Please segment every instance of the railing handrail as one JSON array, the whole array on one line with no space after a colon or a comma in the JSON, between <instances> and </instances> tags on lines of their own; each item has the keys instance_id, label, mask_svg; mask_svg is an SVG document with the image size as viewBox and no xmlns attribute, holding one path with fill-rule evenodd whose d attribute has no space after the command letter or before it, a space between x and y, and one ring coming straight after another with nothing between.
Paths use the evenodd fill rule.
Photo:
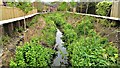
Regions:
<instances>
[{"instance_id":1,"label":"railing handrail","mask_svg":"<svg viewBox=\"0 0 120 68\"><path fill-rule=\"evenodd\" d=\"M66 11L69 13L73 13L82 15L95 17L100 18L110 19L111 20L120 21L120 18L113 17L103 16L91 14L79 13L72 12Z\"/></svg>"},{"instance_id":2,"label":"railing handrail","mask_svg":"<svg viewBox=\"0 0 120 68\"><path fill-rule=\"evenodd\" d=\"M5 23L10 23L16 21L23 20L25 17L25 19L31 17L35 16L36 15L41 14L39 13L35 13L33 14L24 16L15 18L10 19L6 20L4 20L0 21L0 25L7 24Z\"/></svg>"}]
</instances>

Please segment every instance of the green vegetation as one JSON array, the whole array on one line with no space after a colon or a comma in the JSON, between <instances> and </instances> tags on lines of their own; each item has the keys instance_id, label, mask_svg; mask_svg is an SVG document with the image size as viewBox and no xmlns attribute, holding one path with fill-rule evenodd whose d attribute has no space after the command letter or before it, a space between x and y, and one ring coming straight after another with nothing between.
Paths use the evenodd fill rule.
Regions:
<instances>
[{"instance_id":1,"label":"green vegetation","mask_svg":"<svg viewBox=\"0 0 120 68\"><path fill-rule=\"evenodd\" d=\"M69 55L71 59L70 61L71 61L72 66L94 66L109 65L115 65L117 64L118 52L117 48L108 42L109 41L105 38L100 37L94 30L93 28L94 28L92 23L94 22L94 18L93 20L91 17L87 17L85 18L80 22L82 23L78 23L76 27L77 29L76 31L78 35L80 38L76 41L71 44L68 45L68 49Z\"/></svg>"},{"instance_id":2,"label":"green vegetation","mask_svg":"<svg viewBox=\"0 0 120 68\"><path fill-rule=\"evenodd\" d=\"M25 30L24 29L23 27L18 27L20 28L16 28L15 31L16 32L20 32L20 33Z\"/></svg>"},{"instance_id":3,"label":"green vegetation","mask_svg":"<svg viewBox=\"0 0 120 68\"><path fill-rule=\"evenodd\" d=\"M103 26L108 27L112 27L116 26L116 23L112 21L112 22L106 19L100 19L99 24L100 22Z\"/></svg>"},{"instance_id":4,"label":"green vegetation","mask_svg":"<svg viewBox=\"0 0 120 68\"><path fill-rule=\"evenodd\" d=\"M118 49L113 44L109 42L107 38L103 37L102 38L99 34L98 35L94 29L94 27L93 23L95 22L95 18L86 16L83 16L81 20L74 23L77 26L74 26L68 23L67 20L67 19L71 14L68 14L64 15L64 13L56 12L57 13L45 14L40 16L44 18L45 22L46 20L45 27L39 32L41 32L40 36L33 38L30 42L25 44L25 45L21 47L17 47L17 49L15 59L11 60L10 66L12 67L15 66L37 66L41 67L46 66L50 66L51 62L51 58L53 58L53 54L56 52L51 49L54 45L55 44L56 28L57 27L60 29L63 34L62 40L64 41L64 44L66 47L69 55L68 55L70 63L73 66L109 66L107 65L113 66L117 65L118 53ZM77 18L80 16L72 14L73 17L73 18ZM49 48L44 48L46 47L51 47Z\"/></svg>"},{"instance_id":5,"label":"green vegetation","mask_svg":"<svg viewBox=\"0 0 120 68\"><path fill-rule=\"evenodd\" d=\"M64 46L65 45L67 46L67 48L69 55L69 59L72 66L105 66L110 65L112 66L117 65L118 53L118 51L116 47L108 41L108 39L104 37L102 37L98 34L95 32L93 24L95 21L95 19L94 18L85 16L82 20L81 22L77 23L76 22L76 27L73 27L73 26L69 24L63 19L64 15L59 13L57 13L49 15L50 17L60 29L63 33L63 38L62 38L64 42Z\"/></svg>"},{"instance_id":6,"label":"green vegetation","mask_svg":"<svg viewBox=\"0 0 120 68\"><path fill-rule=\"evenodd\" d=\"M81 36L80 39L74 42L68 46L68 50L70 58L70 63L71 61L72 66L112 66L117 65L118 52L116 47L109 43L107 39L106 38L102 38L96 35L95 37L95 35L91 37L88 36L88 37Z\"/></svg>"},{"instance_id":7,"label":"green vegetation","mask_svg":"<svg viewBox=\"0 0 120 68\"><path fill-rule=\"evenodd\" d=\"M19 46L17 47L15 59L11 60L10 65L11 68L16 67L27 67L25 66L39 67L49 66L51 62L51 58L54 56L51 56L55 53L54 52L52 49L48 48L46 48L40 45L39 43L39 39L38 38L34 38L28 43L24 44L24 46L20 47Z\"/></svg>"},{"instance_id":8,"label":"green vegetation","mask_svg":"<svg viewBox=\"0 0 120 68\"><path fill-rule=\"evenodd\" d=\"M29 66L36 67L43 67L50 66L51 62L51 59L53 59L53 55L55 52L55 51L51 49L54 45L55 43L56 30L56 26L53 21L50 20L46 17L43 18L46 20L46 24L45 22L44 27L40 32L39 30L40 34L41 35L33 37L30 42L26 43L22 46L20 47L19 45L17 48L15 58L11 60L10 65L11 68L14 67L24 67L28 66L29 68ZM33 20L34 20L37 18L35 17ZM45 48L48 47L50 48Z\"/></svg>"},{"instance_id":9,"label":"green vegetation","mask_svg":"<svg viewBox=\"0 0 120 68\"><path fill-rule=\"evenodd\" d=\"M35 16L30 22L26 22L26 26L29 27L38 22L39 15Z\"/></svg>"},{"instance_id":10,"label":"green vegetation","mask_svg":"<svg viewBox=\"0 0 120 68\"><path fill-rule=\"evenodd\" d=\"M10 37L7 35L5 35L1 37L1 41L3 42L0 42L4 45L6 45L9 41L10 43Z\"/></svg>"},{"instance_id":11,"label":"green vegetation","mask_svg":"<svg viewBox=\"0 0 120 68\"><path fill-rule=\"evenodd\" d=\"M97 8L96 13L99 15L105 16L109 15L112 4L112 2L106 1L102 1L104 2L99 2L96 6Z\"/></svg>"},{"instance_id":12,"label":"green vegetation","mask_svg":"<svg viewBox=\"0 0 120 68\"><path fill-rule=\"evenodd\" d=\"M59 5L57 10L60 11L67 11L69 7L68 3L66 2L61 2L60 5Z\"/></svg>"},{"instance_id":13,"label":"green vegetation","mask_svg":"<svg viewBox=\"0 0 120 68\"><path fill-rule=\"evenodd\" d=\"M53 21L49 20L46 16L45 18L46 22L45 28L41 31L42 33L40 37L40 39L41 43L45 43L45 45L49 47L53 47L55 43L55 39L57 30L56 31L56 26Z\"/></svg>"},{"instance_id":14,"label":"green vegetation","mask_svg":"<svg viewBox=\"0 0 120 68\"><path fill-rule=\"evenodd\" d=\"M86 17L84 17L84 18L81 23L80 21L79 24L76 25L75 30L77 32L78 36L83 35L88 35L89 31L90 30L94 28L92 21L93 22L94 22L94 18ZM88 21L88 19L89 19L89 20Z\"/></svg>"},{"instance_id":15,"label":"green vegetation","mask_svg":"<svg viewBox=\"0 0 120 68\"><path fill-rule=\"evenodd\" d=\"M65 44L67 47L68 43L71 44L73 41L76 40L77 37L77 35L73 29L73 27L69 24L61 16L63 15L60 16L60 14L56 14L56 16L54 16L54 17L52 16L52 19L58 27L58 28L60 28L63 33L63 37L62 37L62 40L65 42ZM67 44L66 44L67 43Z\"/></svg>"},{"instance_id":16,"label":"green vegetation","mask_svg":"<svg viewBox=\"0 0 120 68\"><path fill-rule=\"evenodd\" d=\"M8 4L7 2L8 6L12 7L16 7L21 9L22 10L26 13L27 13L33 9L32 4L29 2L8 2Z\"/></svg>"}]
</instances>

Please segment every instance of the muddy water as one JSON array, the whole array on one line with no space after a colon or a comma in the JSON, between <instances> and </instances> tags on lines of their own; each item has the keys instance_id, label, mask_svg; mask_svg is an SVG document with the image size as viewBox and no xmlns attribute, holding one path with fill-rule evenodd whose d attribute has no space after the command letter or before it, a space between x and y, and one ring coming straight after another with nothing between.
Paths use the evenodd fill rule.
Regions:
<instances>
[{"instance_id":1,"label":"muddy water","mask_svg":"<svg viewBox=\"0 0 120 68\"><path fill-rule=\"evenodd\" d=\"M55 49L59 50L57 51L57 55L53 61L52 67L53 66L66 66L68 64L68 60L67 55L68 54L65 47L63 45L64 43L61 38L62 36L62 34L59 29L57 29L56 38L56 44L54 48Z\"/></svg>"}]
</instances>

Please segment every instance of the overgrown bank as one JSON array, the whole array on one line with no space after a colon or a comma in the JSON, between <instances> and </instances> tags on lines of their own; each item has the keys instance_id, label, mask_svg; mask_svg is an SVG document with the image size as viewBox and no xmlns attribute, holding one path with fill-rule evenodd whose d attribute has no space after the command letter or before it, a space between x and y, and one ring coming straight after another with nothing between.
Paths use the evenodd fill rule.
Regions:
<instances>
[{"instance_id":1,"label":"overgrown bank","mask_svg":"<svg viewBox=\"0 0 120 68\"><path fill-rule=\"evenodd\" d=\"M16 51L15 58L11 60L10 65L10 67L24 67L28 66L37 67L41 67L50 66L51 62L52 64L51 58L52 60L53 55L55 52L56 51L52 50L53 45L54 47L55 42L56 26L53 21L49 20L46 18L40 18L37 23L35 23L32 25L31 25L32 23L29 23L31 28L28 32L29 33L25 33L30 36L32 37L28 39L30 40L22 46L18 46ZM33 32L33 33L30 32L34 31ZM43 16L38 16L41 17ZM37 25L33 25L35 24L36 24ZM41 20L42 19L44 20ZM41 24L42 23L44 24Z\"/></svg>"},{"instance_id":2,"label":"overgrown bank","mask_svg":"<svg viewBox=\"0 0 120 68\"><path fill-rule=\"evenodd\" d=\"M55 52L56 51L52 50L53 47L55 43L56 29L57 27L62 31L63 35L62 40L64 41L64 45L67 49L69 56L68 54L70 65L71 66L109 66L113 66L117 65L118 53L118 49L110 42L109 42L107 38L103 37L97 33L96 32L94 26L95 18L85 16L81 16L82 20L81 18L78 22L76 19L76 22L70 23L67 21L67 17L62 13L57 12L55 13L48 14L42 15L40 16L46 21L44 25L45 25L44 28L42 28L39 32L39 29L37 30L39 34L34 36L30 41L29 43L24 44L24 46L18 47L17 48L15 59L12 60L10 64L11 68L13 66L32 66L36 67L37 66L41 67L46 66L50 66L52 62L52 58ZM73 15L73 18L76 17L79 19L79 15ZM72 14L66 14L69 16Z\"/></svg>"},{"instance_id":3,"label":"overgrown bank","mask_svg":"<svg viewBox=\"0 0 120 68\"><path fill-rule=\"evenodd\" d=\"M115 46L111 43L109 42L107 38L103 37L102 37L95 31L93 23L95 22L95 19L91 17L85 17L87 16L83 17L83 18L80 22L76 23L75 22L75 26L73 26L67 23L64 18L64 12L63 14L61 13L54 13L49 15L49 18L53 20L58 27L60 28L63 33L63 38L62 38L65 43L65 45L67 48L69 55L69 60L72 66L102 66L100 65L105 66L111 65L112 66L117 65L118 54L118 50L116 46Z\"/></svg>"}]
</instances>

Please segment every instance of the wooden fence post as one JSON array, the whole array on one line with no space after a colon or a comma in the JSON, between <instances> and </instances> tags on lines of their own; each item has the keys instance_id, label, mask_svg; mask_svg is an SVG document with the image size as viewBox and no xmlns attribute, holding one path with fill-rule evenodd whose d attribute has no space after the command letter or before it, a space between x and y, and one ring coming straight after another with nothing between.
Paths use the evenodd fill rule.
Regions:
<instances>
[{"instance_id":1,"label":"wooden fence post","mask_svg":"<svg viewBox=\"0 0 120 68\"><path fill-rule=\"evenodd\" d=\"M24 20L20 20L20 28L21 26L24 30Z\"/></svg>"},{"instance_id":2,"label":"wooden fence post","mask_svg":"<svg viewBox=\"0 0 120 68\"><path fill-rule=\"evenodd\" d=\"M2 45L2 41L3 31L3 27L4 26L0 25L0 47Z\"/></svg>"},{"instance_id":3,"label":"wooden fence post","mask_svg":"<svg viewBox=\"0 0 120 68\"><path fill-rule=\"evenodd\" d=\"M4 26L0 25L0 56L1 57L3 49L3 46L2 43L3 45L2 41L3 31L3 27ZM0 67L2 67L2 59L0 57L0 63Z\"/></svg>"},{"instance_id":4,"label":"wooden fence post","mask_svg":"<svg viewBox=\"0 0 120 68\"><path fill-rule=\"evenodd\" d=\"M120 10L120 1L118 0L117 0L113 2L111 10L111 17L115 17L120 18L120 12L119 14Z\"/></svg>"},{"instance_id":5,"label":"wooden fence post","mask_svg":"<svg viewBox=\"0 0 120 68\"><path fill-rule=\"evenodd\" d=\"M14 27L14 30L16 28L20 28L20 21L17 21L13 23Z\"/></svg>"}]
</instances>

